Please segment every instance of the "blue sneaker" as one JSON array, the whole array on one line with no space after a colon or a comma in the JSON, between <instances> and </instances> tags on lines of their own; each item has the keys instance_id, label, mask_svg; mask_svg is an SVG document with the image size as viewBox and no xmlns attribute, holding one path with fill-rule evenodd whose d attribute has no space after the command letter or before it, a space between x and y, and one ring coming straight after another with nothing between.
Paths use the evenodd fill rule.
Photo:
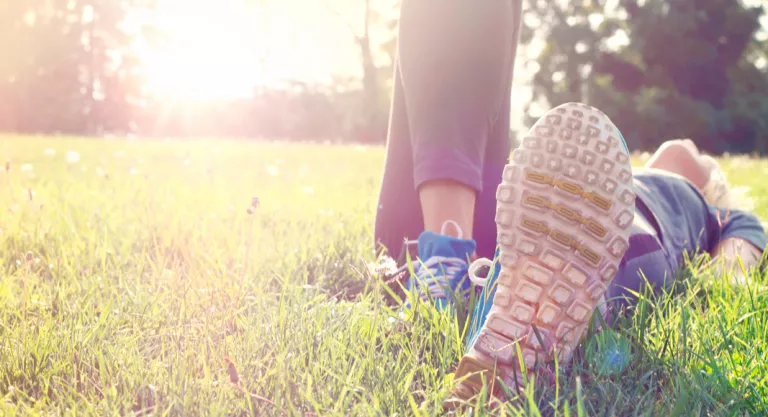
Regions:
<instances>
[{"instance_id":1,"label":"blue sneaker","mask_svg":"<svg viewBox=\"0 0 768 417\"><path fill-rule=\"evenodd\" d=\"M497 191L498 249L494 260L481 259L472 264L468 272L473 281L484 282L484 288L474 314L466 353L460 362L455 376L459 383L455 394L468 400L486 386L495 388L493 395L503 396L502 385L511 390L521 386L538 361L550 361L556 356L560 364L569 360L591 318L593 310L600 305L625 253L634 216L635 198L629 154L620 134L605 114L584 104L568 103L551 110L535 124L504 170L502 182ZM491 272L486 279L475 276L479 266L491 266Z\"/></svg>"},{"instance_id":2,"label":"blue sneaker","mask_svg":"<svg viewBox=\"0 0 768 417\"><path fill-rule=\"evenodd\" d=\"M444 224L440 234L429 232L423 232L418 239L419 259L413 262L414 271L415 275L410 278L407 289L426 301L430 300L434 301L438 309L444 309L454 304L455 297L463 299L468 296L471 286L467 273L470 259L476 248L475 240L462 239L462 232L455 222L450 221ZM458 232L458 238L446 236L446 230L449 225L456 228ZM409 302L406 302L406 307L410 307Z\"/></svg>"}]
</instances>

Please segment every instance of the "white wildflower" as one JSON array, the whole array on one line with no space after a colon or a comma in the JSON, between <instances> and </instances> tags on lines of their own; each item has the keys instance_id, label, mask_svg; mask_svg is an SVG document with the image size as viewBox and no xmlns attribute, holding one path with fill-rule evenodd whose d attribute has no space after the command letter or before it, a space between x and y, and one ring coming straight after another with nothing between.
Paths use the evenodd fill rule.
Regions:
<instances>
[{"instance_id":1,"label":"white wildflower","mask_svg":"<svg viewBox=\"0 0 768 417\"><path fill-rule=\"evenodd\" d=\"M395 260L390 257L386 257L381 259L378 263L374 262L368 264L368 269L371 274L376 276L385 275L389 275L393 273L398 269Z\"/></svg>"}]
</instances>

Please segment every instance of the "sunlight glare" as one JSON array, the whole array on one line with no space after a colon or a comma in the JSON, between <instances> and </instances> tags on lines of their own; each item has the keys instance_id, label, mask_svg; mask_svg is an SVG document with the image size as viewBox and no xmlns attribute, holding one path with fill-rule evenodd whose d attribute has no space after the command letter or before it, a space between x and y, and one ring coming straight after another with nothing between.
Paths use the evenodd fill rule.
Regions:
<instances>
[{"instance_id":1,"label":"sunlight glare","mask_svg":"<svg viewBox=\"0 0 768 417\"><path fill-rule=\"evenodd\" d=\"M258 9L243 2L232 0L224 0L215 3L203 0L163 0L153 20L163 33L161 39L153 45L142 48L141 55L147 77L146 87L150 93L177 98L213 99L223 97L242 97L250 95L255 86L268 82L263 63L268 51L264 33L259 28Z\"/></svg>"},{"instance_id":2,"label":"sunlight glare","mask_svg":"<svg viewBox=\"0 0 768 417\"><path fill-rule=\"evenodd\" d=\"M177 100L211 100L251 96L255 87L273 87L292 81L329 85L336 83L339 77L360 77L359 50L349 26L360 26L360 4L352 0L333 1L333 8L323 2L309 2L305 0L220 0L216 2L208 0L160 0L157 8L147 19L165 35L158 40L144 42L137 46L147 79L145 85L146 93ZM332 10L340 11L341 16L335 15Z\"/></svg>"}]
</instances>

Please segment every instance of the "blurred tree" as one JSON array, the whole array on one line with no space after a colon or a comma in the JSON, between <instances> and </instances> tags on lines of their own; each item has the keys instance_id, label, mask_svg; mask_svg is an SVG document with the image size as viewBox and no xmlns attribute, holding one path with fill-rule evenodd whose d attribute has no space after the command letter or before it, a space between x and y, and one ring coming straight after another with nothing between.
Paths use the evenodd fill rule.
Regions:
<instances>
[{"instance_id":1,"label":"blurred tree","mask_svg":"<svg viewBox=\"0 0 768 417\"><path fill-rule=\"evenodd\" d=\"M360 20L359 24L350 23L345 17L338 13L330 2L326 2L328 10L334 14L349 28L355 43L360 52L360 57L362 85L362 102L360 108L360 123L355 132L356 139L365 142L383 142L386 130L386 107L385 92L387 75L383 75L382 67L379 63L377 45L372 36L373 26L386 28L388 24L383 15L373 4L372 0L363 0L360 12ZM383 67L387 68L386 63Z\"/></svg>"},{"instance_id":2,"label":"blurred tree","mask_svg":"<svg viewBox=\"0 0 768 417\"><path fill-rule=\"evenodd\" d=\"M0 0L0 129L27 132L97 133L106 130L125 129L129 123L131 95L138 96L140 84L136 80L138 60L130 52L131 38L124 28L129 12L151 6L150 1L134 0L119 2L109 0Z\"/></svg>"},{"instance_id":3,"label":"blurred tree","mask_svg":"<svg viewBox=\"0 0 768 417\"><path fill-rule=\"evenodd\" d=\"M521 39L530 43L543 41L544 45L536 61L537 69L534 78L534 103L554 104L575 100L583 100L603 109L617 124L633 149L652 149L665 140L678 137L690 137L709 152L768 150L768 77L765 64L765 42L760 43L755 35L760 28L759 19L763 12L762 7L746 7L738 0L693 0L671 2L667 0L587 0L580 2L526 0L526 18ZM528 124L535 118L534 107L528 107Z\"/></svg>"}]
</instances>

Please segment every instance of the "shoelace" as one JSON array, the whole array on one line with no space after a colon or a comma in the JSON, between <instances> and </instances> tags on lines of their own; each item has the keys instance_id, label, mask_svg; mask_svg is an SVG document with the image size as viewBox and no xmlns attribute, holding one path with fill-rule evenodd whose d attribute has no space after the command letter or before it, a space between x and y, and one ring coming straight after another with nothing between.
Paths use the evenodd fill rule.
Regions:
<instances>
[{"instance_id":1,"label":"shoelace","mask_svg":"<svg viewBox=\"0 0 768 417\"><path fill-rule=\"evenodd\" d=\"M433 256L420 263L416 267L415 285L422 298L426 300L428 295L435 299L447 298L448 294L445 290L450 289L449 277L460 273L467 263L459 258ZM421 291L423 287L428 291Z\"/></svg>"}]
</instances>

